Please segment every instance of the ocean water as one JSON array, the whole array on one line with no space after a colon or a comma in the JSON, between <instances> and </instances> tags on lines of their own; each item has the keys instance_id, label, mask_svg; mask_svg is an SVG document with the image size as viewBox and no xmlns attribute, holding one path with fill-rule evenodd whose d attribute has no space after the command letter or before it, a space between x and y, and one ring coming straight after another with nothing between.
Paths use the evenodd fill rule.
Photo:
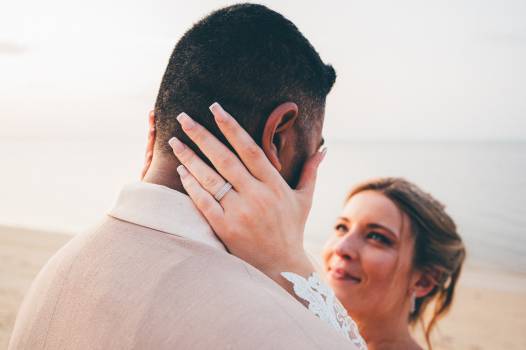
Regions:
<instances>
[{"instance_id":1,"label":"ocean water","mask_svg":"<svg viewBox=\"0 0 526 350\"><path fill-rule=\"evenodd\" d=\"M437 143L383 143L377 142L355 143L328 140L328 156L320 169L313 206L306 230L306 242L318 252L331 232L334 220L338 214L347 191L359 181L378 176L401 176L413 181L447 205L447 210L457 223L468 250L468 263L477 266L526 273L526 206L523 201L526 196L526 143L463 143L459 142ZM0 158L2 163L0 179L0 224L76 233L95 225L104 213L111 207L122 184L137 180L142 166L143 152L142 138L135 142L118 142L112 139L92 140L59 139L53 140L28 139L24 140L0 140Z\"/></svg>"},{"instance_id":2,"label":"ocean water","mask_svg":"<svg viewBox=\"0 0 526 350\"><path fill-rule=\"evenodd\" d=\"M526 143L458 143L336 143L331 147L319 176L311 217L308 226L307 236L314 246L319 247L327 237L347 191L357 182L379 176L401 176L415 183L446 205L446 211L453 217L466 244L469 264L487 268L503 269L516 272L526 272L526 208L524 201L526 194Z\"/></svg>"}]
</instances>

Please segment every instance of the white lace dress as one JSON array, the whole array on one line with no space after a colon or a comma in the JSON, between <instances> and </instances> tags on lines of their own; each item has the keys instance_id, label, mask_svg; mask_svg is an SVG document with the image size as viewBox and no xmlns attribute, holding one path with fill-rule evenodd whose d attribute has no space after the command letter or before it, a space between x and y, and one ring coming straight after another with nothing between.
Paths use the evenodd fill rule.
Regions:
<instances>
[{"instance_id":1,"label":"white lace dress","mask_svg":"<svg viewBox=\"0 0 526 350\"><path fill-rule=\"evenodd\" d=\"M366 350L367 346L360 334L356 324L348 314L344 307L336 297L333 290L320 279L317 273L313 273L306 279L294 273L288 272L284 272L280 274L293 284L293 289L297 296L304 300L308 303L308 309L321 319L329 324L344 335L348 339L360 350Z\"/></svg>"}]
</instances>

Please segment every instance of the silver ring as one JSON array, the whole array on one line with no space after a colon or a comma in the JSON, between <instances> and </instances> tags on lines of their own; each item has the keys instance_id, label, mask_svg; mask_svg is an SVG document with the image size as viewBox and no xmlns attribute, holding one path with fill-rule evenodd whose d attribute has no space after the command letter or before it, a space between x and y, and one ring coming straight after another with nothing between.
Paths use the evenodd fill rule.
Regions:
<instances>
[{"instance_id":1,"label":"silver ring","mask_svg":"<svg viewBox=\"0 0 526 350\"><path fill-rule=\"evenodd\" d=\"M219 201L232 189L232 185L228 182L226 182L216 193L214 196L214 198L218 201Z\"/></svg>"}]
</instances>

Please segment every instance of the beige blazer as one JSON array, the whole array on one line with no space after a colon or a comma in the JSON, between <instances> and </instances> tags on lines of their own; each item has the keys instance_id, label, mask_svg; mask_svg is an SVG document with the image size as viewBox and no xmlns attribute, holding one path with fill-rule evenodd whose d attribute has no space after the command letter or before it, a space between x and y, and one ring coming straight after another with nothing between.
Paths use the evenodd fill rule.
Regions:
<instances>
[{"instance_id":1,"label":"beige blazer","mask_svg":"<svg viewBox=\"0 0 526 350\"><path fill-rule=\"evenodd\" d=\"M127 186L122 192L115 207L97 228L88 233L77 236L52 257L39 274L30 289L19 312L8 349L280 349L354 349L353 344L320 320L266 276L245 262L229 254L187 196L162 186L144 183Z\"/></svg>"}]
</instances>

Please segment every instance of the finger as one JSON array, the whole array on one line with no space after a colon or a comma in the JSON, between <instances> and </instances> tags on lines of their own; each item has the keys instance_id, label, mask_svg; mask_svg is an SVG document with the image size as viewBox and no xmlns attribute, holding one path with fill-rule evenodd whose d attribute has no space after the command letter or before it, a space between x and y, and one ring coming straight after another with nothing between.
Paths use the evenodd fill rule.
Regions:
<instances>
[{"instance_id":1,"label":"finger","mask_svg":"<svg viewBox=\"0 0 526 350\"><path fill-rule=\"evenodd\" d=\"M168 141L176 156L184 166L206 191L213 196L220 190L222 189L226 182L218 173L207 164L191 149L175 137L173 137Z\"/></svg>"},{"instance_id":2,"label":"finger","mask_svg":"<svg viewBox=\"0 0 526 350\"><path fill-rule=\"evenodd\" d=\"M250 185L252 177L236 155L232 152L221 142L207 130L185 113L181 113L177 118L183 130L207 157L222 176L225 178L238 190L243 189Z\"/></svg>"},{"instance_id":3,"label":"finger","mask_svg":"<svg viewBox=\"0 0 526 350\"><path fill-rule=\"evenodd\" d=\"M279 177L281 180L281 177L276 169L270 162L263 151L252 138L229 113L225 111L219 103L215 102L209 107L214 116L217 124L221 131L238 154L245 166L249 169L250 173L261 181L272 180Z\"/></svg>"},{"instance_id":4,"label":"finger","mask_svg":"<svg viewBox=\"0 0 526 350\"><path fill-rule=\"evenodd\" d=\"M219 228L223 221L224 213L221 206L208 191L205 190L193 176L184 166L180 165L177 170L180 176L182 185L198 209L203 215L213 228Z\"/></svg>"},{"instance_id":5,"label":"finger","mask_svg":"<svg viewBox=\"0 0 526 350\"><path fill-rule=\"evenodd\" d=\"M314 192L317 175L317 173L319 166L325 157L327 150L326 146L320 151L318 152L305 162L296 190L299 193L306 197L304 198L312 199Z\"/></svg>"}]
</instances>

